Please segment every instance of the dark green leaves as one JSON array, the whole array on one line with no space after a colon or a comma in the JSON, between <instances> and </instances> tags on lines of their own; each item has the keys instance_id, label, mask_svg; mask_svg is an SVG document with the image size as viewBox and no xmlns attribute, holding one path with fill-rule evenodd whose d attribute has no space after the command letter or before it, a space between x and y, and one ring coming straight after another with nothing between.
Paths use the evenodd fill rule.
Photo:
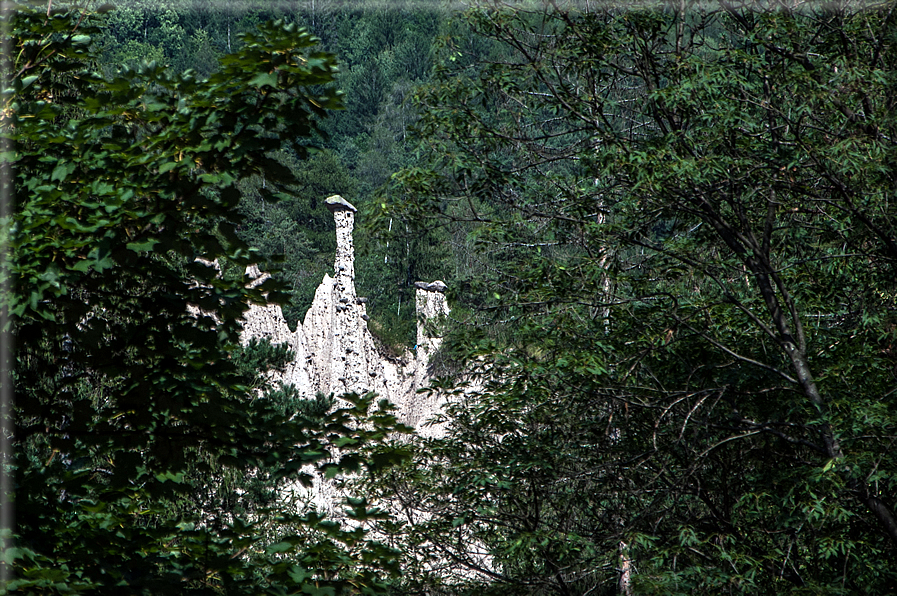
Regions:
<instances>
[{"instance_id":1,"label":"dark green leaves","mask_svg":"<svg viewBox=\"0 0 897 596\"><path fill-rule=\"evenodd\" d=\"M890 438L895 425L893 360L897 213L893 199L895 68L890 18L853 4L830 10L775 10L761 4L643 5L624 11L585 8L513 10L484 5L469 12L447 39L435 81L418 91L420 150L430 164L399 172L384 213L450 231L456 268L454 317L466 322L452 340L448 359L465 361L468 384L445 382L439 388L461 402L448 407L445 439L420 443L418 466L390 484L407 507L417 507L416 491L433 496L419 509L440 512L416 523L403 536L416 552L448 549L466 571L477 571L473 545L483 545L496 562L483 577L483 591L581 593L617 590L618 570L631 563L634 593L773 593L805 590L838 593L890 590L894 572L883 563L897 548ZM887 467L878 486L868 479Z\"/></svg>"},{"instance_id":2,"label":"dark green leaves","mask_svg":"<svg viewBox=\"0 0 897 596\"><path fill-rule=\"evenodd\" d=\"M251 79L250 84L256 87L270 86L272 88L276 89L278 80L276 73L260 73Z\"/></svg>"},{"instance_id":3,"label":"dark green leaves","mask_svg":"<svg viewBox=\"0 0 897 596\"><path fill-rule=\"evenodd\" d=\"M261 288L247 289L241 272L259 256L236 235L241 181L265 173L271 193L282 196L293 181L290 170L278 166L269 154L285 145L305 143L326 111L341 107L333 87L334 57L315 50L313 37L284 22L265 24L209 78L173 73L153 64L103 77L95 74L94 15L44 10L19 9L12 24L15 81L3 97L4 136L17 147L12 162L17 203L10 235L15 293L10 304L16 331L16 542L16 590L25 593L187 593L279 594L318 590L336 594L378 590L381 565L392 568L396 555L364 540L363 534L281 506L279 491L288 483L309 483L313 473L336 457L336 474L380 465L362 451L394 429L396 420L360 396L350 409L331 411L332 400L314 400L303 407L295 389L269 387L263 372L283 366L288 353L268 346L238 358L241 317L251 302L272 303L283 296L273 279ZM294 537L288 563L278 542L283 533Z\"/></svg>"}]
</instances>

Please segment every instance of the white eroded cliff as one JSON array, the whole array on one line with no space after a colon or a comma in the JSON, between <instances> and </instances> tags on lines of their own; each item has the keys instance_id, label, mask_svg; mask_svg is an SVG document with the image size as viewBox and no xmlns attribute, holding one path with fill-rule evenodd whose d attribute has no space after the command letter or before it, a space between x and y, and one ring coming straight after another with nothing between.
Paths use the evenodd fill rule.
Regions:
<instances>
[{"instance_id":1,"label":"white eroded cliff","mask_svg":"<svg viewBox=\"0 0 897 596\"><path fill-rule=\"evenodd\" d=\"M356 296L354 266L354 250L352 234L356 208L339 196L328 197L325 203L333 213L336 225L337 246L333 277L326 275L317 290L311 307L295 331L290 331L279 306L252 306L245 316L243 339L244 343L253 338L268 338L272 343L289 345L296 357L278 381L293 384L304 398L313 398L317 392L339 396L348 392L364 393L371 391L395 404L399 421L417 428L419 433L431 435L440 433L439 427L424 427L423 423L437 413L440 403L415 392L428 383L429 358L438 347L440 341L426 321L449 313L444 294L445 284L440 281L429 283L417 282L418 337L416 350L402 362L381 353L367 326L366 304ZM265 277L254 266L247 273L259 284Z\"/></svg>"}]
</instances>

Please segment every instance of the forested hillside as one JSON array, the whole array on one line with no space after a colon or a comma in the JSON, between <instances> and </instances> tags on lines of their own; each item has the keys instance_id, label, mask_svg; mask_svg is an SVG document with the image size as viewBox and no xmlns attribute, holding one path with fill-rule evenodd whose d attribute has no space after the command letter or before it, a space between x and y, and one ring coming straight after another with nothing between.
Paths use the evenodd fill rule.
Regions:
<instances>
[{"instance_id":1,"label":"forested hillside","mask_svg":"<svg viewBox=\"0 0 897 596\"><path fill-rule=\"evenodd\" d=\"M519 595L702 594L897 594L897 7L894 3L646 2L627 7L591 2L474 2L464 9L435 3L308 0L303 2L135 0L109 10L19 9L12 30L11 74L3 96L2 138L18 144L11 163L17 200L9 236L13 290L8 303L16 340L14 441L18 528L0 569L15 571L14 593ZM431 389L448 399L442 438L409 437L375 396L348 396L354 407L332 410L330 395L308 402L267 380L291 355L266 343L239 348L239 319L249 304L281 303L291 325L302 318L323 275L333 270L333 222L321 201L336 192L358 207L356 286L369 301L370 329L398 351L414 344L414 281L444 278L452 309ZM343 526L278 498L285 483L357 473ZM264 286L247 289L242 271L250 262L278 270Z\"/></svg>"},{"instance_id":2,"label":"forested hillside","mask_svg":"<svg viewBox=\"0 0 897 596\"><path fill-rule=\"evenodd\" d=\"M393 172L413 164L416 158L407 132L418 116L409 100L412 89L429 77L434 45L450 14L438 6L407 2L322 1L290 2L199 2L192 0L138 1L123 4L109 13L100 42L106 70L153 61L179 72L189 69L204 77L216 69L220 57L241 47L240 33L251 32L260 23L277 18L302 26L321 40L321 47L339 57L335 84L344 95L344 109L329 114L321 124L321 133L307 141L316 148L307 161L285 152L279 158L298 178L290 198L276 205L267 205L254 190L265 185L262 175L246 182L241 209L248 219L237 229L241 236L267 255L284 254L280 278L290 286L294 297L284 312L292 326L305 315L321 276L332 267L334 245L332 220L319 202L330 194L341 194L364 211ZM446 264L419 235L408 236L395 229L397 239L388 246L365 237L359 237L359 288L369 301L375 323L372 327L389 343L407 346L414 343L413 282L423 278L435 278L446 275ZM392 232L387 219L384 229L371 232Z\"/></svg>"}]
</instances>

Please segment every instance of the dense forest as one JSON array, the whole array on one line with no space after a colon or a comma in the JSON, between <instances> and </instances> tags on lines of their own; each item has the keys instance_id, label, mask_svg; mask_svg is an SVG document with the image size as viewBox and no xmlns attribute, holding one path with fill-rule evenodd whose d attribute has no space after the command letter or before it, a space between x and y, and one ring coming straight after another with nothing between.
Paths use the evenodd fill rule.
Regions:
<instances>
[{"instance_id":1,"label":"dense forest","mask_svg":"<svg viewBox=\"0 0 897 596\"><path fill-rule=\"evenodd\" d=\"M220 58L242 46L241 36L267 20L278 19L303 27L319 39L320 48L337 56L339 65L334 81L344 100L341 110L331 112L319 122L319 131L305 142L312 150L305 160L285 151L279 159L295 176L291 197L273 206L265 203L256 189L265 185L264 174L244 182L241 210L246 217L237 232L266 256L282 255L280 279L289 285L293 299L283 310L291 326L303 317L323 274L331 268L335 247L331 217L320 206L321 199L337 192L363 208L375 204L376 195L393 173L416 162L415 146L407 136L417 114L410 100L413 89L428 78L438 37L443 34L449 14L436 4L326 1L292 2L201 2L178 0L167 2L127 2L109 12L97 41L102 68L109 73L123 65L135 67L151 61L177 72L192 70L201 78L215 71ZM369 299L377 331L388 344L399 347L413 341L413 281L448 275L447 264L419 235L397 230L391 248L373 238L360 237L359 285ZM387 220L385 230L369 229L368 235L392 232Z\"/></svg>"},{"instance_id":2,"label":"dense forest","mask_svg":"<svg viewBox=\"0 0 897 596\"><path fill-rule=\"evenodd\" d=\"M14 210L2 213L3 333L16 344L0 382L15 393L14 408L4 402L3 520L2 594L392 594L396 595L897 594L897 6L892 2L645 2L625 8L599 3L485 2L459 8L434 2L134 0L119 6L39 2L4 14L9 33L0 118L4 193L14 195ZM445 279L452 308L430 390L447 398L444 436L424 439L397 423L389 405L368 394L301 400L290 386L274 386L265 372L284 368L290 351L263 342L240 346L240 319L249 304L280 304L291 326L302 318L335 253L332 220L321 201L337 192L359 207L357 286L370 300L370 330L398 354L414 343L414 281ZM281 487L319 475L345 483L345 518L337 521L283 498ZM242 271L256 262L275 274L261 286L247 287Z\"/></svg>"}]
</instances>

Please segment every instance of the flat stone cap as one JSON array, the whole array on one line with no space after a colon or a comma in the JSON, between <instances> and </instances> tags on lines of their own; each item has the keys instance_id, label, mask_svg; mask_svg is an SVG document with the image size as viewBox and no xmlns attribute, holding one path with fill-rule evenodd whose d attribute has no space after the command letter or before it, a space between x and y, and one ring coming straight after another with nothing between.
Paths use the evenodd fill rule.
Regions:
<instances>
[{"instance_id":1,"label":"flat stone cap","mask_svg":"<svg viewBox=\"0 0 897 596\"><path fill-rule=\"evenodd\" d=\"M338 211L344 210L353 212L357 212L357 209L340 195L333 195L325 199L324 203L329 210L334 213Z\"/></svg>"},{"instance_id":2,"label":"flat stone cap","mask_svg":"<svg viewBox=\"0 0 897 596\"><path fill-rule=\"evenodd\" d=\"M437 280L429 283L420 281L415 282L414 285L417 288L422 290L429 291L444 293L447 287L445 283L441 280Z\"/></svg>"}]
</instances>

